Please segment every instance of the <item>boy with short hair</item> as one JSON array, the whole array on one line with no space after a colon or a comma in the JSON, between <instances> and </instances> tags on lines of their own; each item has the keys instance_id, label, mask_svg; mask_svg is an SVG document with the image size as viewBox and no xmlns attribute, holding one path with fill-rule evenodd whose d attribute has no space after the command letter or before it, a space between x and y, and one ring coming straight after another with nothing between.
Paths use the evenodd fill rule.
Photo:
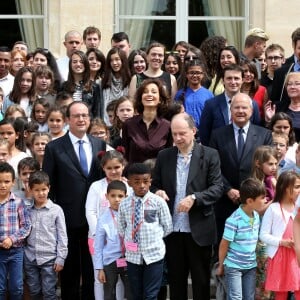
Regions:
<instances>
[{"instance_id":1,"label":"boy with short hair","mask_svg":"<svg viewBox=\"0 0 300 300\"><path fill-rule=\"evenodd\" d=\"M219 263L217 275L221 275L225 273L226 290L227 294L227 299L241 299L254 300L256 283L256 255L255 251L258 239L259 227L260 222L258 213L255 211L260 211L265 205L266 200L265 198L266 192L263 183L253 178L250 178L243 181L240 188L240 199L241 205L226 221L223 236L219 248Z\"/></svg>"},{"instance_id":2,"label":"boy with short hair","mask_svg":"<svg viewBox=\"0 0 300 300\"><path fill-rule=\"evenodd\" d=\"M271 44L266 48L265 53L266 60L267 66L266 74L263 75L260 81L261 85L266 86L269 97L271 96L272 90L273 80L275 71L280 68L285 62L285 55L284 50L282 46L278 44Z\"/></svg>"},{"instance_id":3,"label":"boy with short hair","mask_svg":"<svg viewBox=\"0 0 300 300\"><path fill-rule=\"evenodd\" d=\"M124 257L125 255L124 241L118 233L117 223L118 209L121 202L126 196L127 190L126 185L121 181L115 180L108 183L106 197L110 204L110 208L106 209L102 216L98 219L96 231L95 246L95 266L97 270L99 270L98 276L99 280L104 286L104 300L112 300L116 299L116 286L119 274L120 276L125 288L125 295L127 299L131 299L131 294L127 274L126 262Z\"/></svg>"},{"instance_id":4,"label":"boy with short hair","mask_svg":"<svg viewBox=\"0 0 300 300\"><path fill-rule=\"evenodd\" d=\"M25 249L24 262L24 269L26 277L26 282L30 292L30 296L34 299L40 297L44 299L56 299L56 293L57 273L63 269L64 263L67 256L67 235L64 215L61 207L51 201L48 196L50 186L49 177L44 171L38 171L31 174L29 180L29 187L34 200L34 204L29 210L30 217L32 221L32 229L28 237Z\"/></svg>"},{"instance_id":5,"label":"boy with short hair","mask_svg":"<svg viewBox=\"0 0 300 300\"><path fill-rule=\"evenodd\" d=\"M37 160L31 157L26 157L21 160L18 164L18 172L20 184L21 188L20 188L15 191L15 195L19 197L24 200L26 207L30 207L33 205L33 201L31 193L29 187L28 182L29 184L29 178L31 174L39 170L40 170L40 166Z\"/></svg>"},{"instance_id":6,"label":"boy with short hair","mask_svg":"<svg viewBox=\"0 0 300 300\"><path fill-rule=\"evenodd\" d=\"M0 163L0 298L5 299L7 284L8 283L10 299L21 300L23 296L23 259L25 240L29 234L31 227L31 222L27 210L23 201L14 195L11 191L15 181L15 173L13 167L7 163Z\"/></svg>"},{"instance_id":7,"label":"boy with short hair","mask_svg":"<svg viewBox=\"0 0 300 300\"><path fill-rule=\"evenodd\" d=\"M129 166L127 171L128 183L133 189L133 194L121 202L119 209L118 222L118 229L121 236L124 240L128 274L133 299L156 299L161 286L163 270L163 260L165 253L165 246L163 238L172 232L172 221L168 206L162 198L150 192L149 190L151 183L151 171L149 167L142 163L134 163Z\"/></svg>"}]
</instances>

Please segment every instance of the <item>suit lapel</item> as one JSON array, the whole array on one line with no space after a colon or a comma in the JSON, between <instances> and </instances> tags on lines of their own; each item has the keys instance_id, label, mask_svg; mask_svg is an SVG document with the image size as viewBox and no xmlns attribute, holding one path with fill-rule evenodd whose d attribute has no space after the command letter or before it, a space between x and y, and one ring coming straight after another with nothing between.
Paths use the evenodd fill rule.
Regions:
<instances>
[{"instance_id":1,"label":"suit lapel","mask_svg":"<svg viewBox=\"0 0 300 300\"><path fill-rule=\"evenodd\" d=\"M226 99L224 92L221 96L222 96L222 98L220 102L219 102L221 110L221 112L223 116L225 124L226 125L230 124L229 123L228 108L228 107Z\"/></svg>"},{"instance_id":2,"label":"suit lapel","mask_svg":"<svg viewBox=\"0 0 300 300\"><path fill-rule=\"evenodd\" d=\"M64 137L65 139L62 144L68 157L69 157L73 164L76 168L77 169L84 175L84 174L81 168L78 158L76 154L72 143L68 133L66 133Z\"/></svg>"},{"instance_id":3,"label":"suit lapel","mask_svg":"<svg viewBox=\"0 0 300 300\"><path fill-rule=\"evenodd\" d=\"M249 155L249 152L253 150L253 145L257 144L256 143L257 137L257 133L252 125L250 124L247 135L244 150L241 159L242 159L248 155Z\"/></svg>"},{"instance_id":4,"label":"suit lapel","mask_svg":"<svg viewBox=\"0 0 300 300\"><path fill-rule=\"evenodd\" d=\"M172 149L171 147L172 153L170 153L170 159L168 163L168 173L171 174L175 174L175 176L172 176L171 187L174 190L176 190L176 185L177 175L176 177L177 171L177 161L178 149L177 147L173 147Z\"/></svg>"},{"instance_id":5,"label":"suit lapel","mask_svg":"<svg viewBox=\"0 0 300 300\"><path fill-rule=\"evenodd\" d=\"M199 170L201 162L201 160L203 157L203 147L195 143L190 163L189 172L187 180L187 185L188 187L197 174L199 174Z\"/></svg>"}]
</instances>

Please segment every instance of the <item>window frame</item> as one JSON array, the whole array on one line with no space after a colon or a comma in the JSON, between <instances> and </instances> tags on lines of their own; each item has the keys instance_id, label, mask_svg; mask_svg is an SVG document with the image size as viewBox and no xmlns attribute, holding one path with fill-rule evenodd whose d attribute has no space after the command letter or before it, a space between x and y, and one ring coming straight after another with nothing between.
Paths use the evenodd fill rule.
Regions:
<instances>
[{"instance_id":1,"label":"window frame","mask_svg":"<svg viewBox=\"0 0 300 300\"><path fill-rule=\"evenodd\" d=\"M249 29L250 21L250 0L244 0L244 16L240 17L232 16L188 16L188 10L189 0L176 0L176 15L172 16L155 16L133 15L121 15L120 10L119 1L125 1L123 0L115 0L115 18L114 26L115 32L123 31L120 27L120 20L171 20L175 21L176 34L175 37L176 41L188 41L188 31L189 21L242 21L243 30L242 31L245 38L246 33Z\"/></svg>"},{"instance_id":2,"label":"window frame","mask_svg":"<svg viewBox=\"0 0 300 300\"><path fill-rule=\"evenodd\" d=\"M44 10L41 15L20 14L0 14L0 20L15 19L15 20L26 19L42 19L43 23L43 43L44 43L43 47L48 48L49 46L49 41L48 22L48 0L42 0Z\"/></svg>"}]
</instances>

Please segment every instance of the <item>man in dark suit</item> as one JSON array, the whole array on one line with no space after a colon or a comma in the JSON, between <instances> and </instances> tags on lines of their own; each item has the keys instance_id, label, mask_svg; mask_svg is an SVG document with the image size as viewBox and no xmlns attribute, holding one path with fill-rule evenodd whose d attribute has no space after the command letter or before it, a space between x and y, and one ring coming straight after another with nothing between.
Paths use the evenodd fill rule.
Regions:
<instances>
[{"instance_id":1,"label":"man in dark suit","mask_svg":"<svg viewBox=\"0 0 300 300\"><path fill-rule=\"evenodd\" d=\"M285 64L280 68L275 71L274 76L272 88L272 93L269 98L272 100L273 104L278 102L285 101L290 101L286 91L285 84L285 79L288 73L293 72L300 72L300 27L293 32L291 37L292 39L292 45L294 50L294 54L290 57L286 59Z\"/></svg>"},{"instance_id":2,"label":"man in dark suit","mask_svg":"<svg viewBox=\"0 0 300 300\"><path fill-rule=\"evenodd\" d=\"M220 156L222 177L223 177L224 191L223 197L216 203L215 209L217 221L218 233L218 242L222 238L225 221L239 205L239 189L241 182L251 175L252 159L254 152L258 146L265 145L271 145L272 141L272 136L271 131L259 126L251 124L250 119L252 112L252 102L250 97L244 93L239 93L232 98L231 109L232 124L226 126L213 131L210 142L210 146L218 150Z\"/></svg>"},{"instance_id":3,"label":"man in dark suit","mask_svg":"<svg viewBox=\"0 0 300 300\"><path fill-rule=\"evenodd\" d=\"M43 170L49 174L51 186L50 193L52 199L61 206L65 214L68 238L68 255L61 276L62 299L78 300L81 299L94 299L93 284L94 286L94 275L91 257L89 253L87 240L88 232L88 227L85 215L85 204L87 193L91 183L99 179L103 175L97 160L97 153L102 150L106 150L106 143L100 140L87 135L86 132L90 123L90 118L88 106L82 102L73 102L68 107L66 112L67 122L69 125L69 132L64 136L47 144L43 166ZM80 299L80 281L82 280L81 295Z\"/></svg>"},{"instance_id":4,"label":"man in dark suit","mask_svg":"<svg viewBox=\"0 0 300 300\"><path fill-rule=\"evenodd\" d=\"M235 94L239 93L243 82L243 70L240 66L236 65L230 65L225 67L223 71L223 75L222 79L224 84L225 92L207 101L206 102L203 111L201 115L199 131L200 140L203 145L208 145L209 143L211 134L214 129L230 124L230 103L232 98ZM260 124L260 118L259 109L257 104L254 100L253 103L254 111L251 117L251 122L254 124Z\"/></svg>"},{"instance_id":5,"label":"man in dark suit","mask_svg":"<svg viewBox=\"0 0 300 300\"><path fill-rule=\"evenodd\" d=\"M196 129L193 119L186 112L174 116L171 122L171 130L175 146L161 151L158 155L152 183L152 191L167 200L173 220L173 231L166 239L166 254L171 300L183 300L187 299L188 274L191 273L193 294L193 300L210 300L210 262L212 246L216 241L216 227L213 206L223 191L219 157L216 150L197 144L194 140Z\"/></svg>"}]
</instances>

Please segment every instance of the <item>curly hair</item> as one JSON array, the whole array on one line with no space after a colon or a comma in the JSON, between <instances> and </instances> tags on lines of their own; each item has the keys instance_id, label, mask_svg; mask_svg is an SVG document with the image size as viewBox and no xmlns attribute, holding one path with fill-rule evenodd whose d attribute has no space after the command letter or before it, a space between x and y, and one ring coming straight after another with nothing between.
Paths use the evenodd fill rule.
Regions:
<instances>
[{"instance_id":1,"label":"curly hair","mask_svg":"<svg viewBox=\"0 0 300 300\"><path fill-rule=\"evenodd\" d=\"M200 49L205 57L207 66L208 77L212 78L214 77L216 73L219 56L220 50L226 46L227 39L222 36L212 36L207 38L201 43L200 48Z\"/></svg>"},{"instance_id":2,"label":"curly hair","mask_svg":"<svg viewBox=\"0 0 300 300\"><path fill-rule=\"evenodd\" d=\"M146 88L149 84L155 84L158 88L159 92L160 102L158 105L157 110L157 116L161 117L162 116L167 112L171 99L168 94L165 87L163 85L160 79L152 78L151 79L147 79L143 81L141 85L137 90L135 96L135 101L134 106L136 111L140 114L142 114L144 110L144 107L142 103L142 97Z\"/></svg>"}]
</instances>

